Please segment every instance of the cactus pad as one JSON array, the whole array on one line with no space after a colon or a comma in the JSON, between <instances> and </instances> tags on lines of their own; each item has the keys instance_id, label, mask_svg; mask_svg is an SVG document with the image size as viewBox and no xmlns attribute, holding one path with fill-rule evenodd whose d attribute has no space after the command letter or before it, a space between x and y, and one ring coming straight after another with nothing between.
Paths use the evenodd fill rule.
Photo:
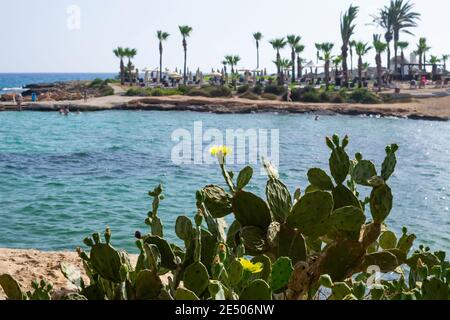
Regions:
<instances>
[{"instance_id":1,"label":"cactus pad","mask_svg":"<svg viewBox=\"0 0 450 320\"><path fill-rule=\"evenodd\" d=\"M303 235L315 238L326 234L328 230L330 222L330 217L333 207L333 199L330 193L321 191L305 194L295 205L290 216L288 217L287 222L288 226L292 228L298 228Z\"/></svg>"},{"instance_id":2,"label":"cactus pad","mask_svg":"<svg viewBox=\"0 0 450 320\"><path fill-rule=\"evenodd\" d=\"M257 227L251 226L241 228L240 235L243 240L246 252L251 255L257 255L265 252L270 248L266 240L266 233L261 229Z\"/></svg>"},{"instance_id":3,"label":"cactus pad","mask_svg":"<svg viewBox=\"0 0 450 320\"><path fill-rule=\"evenodd\" d=\"M352 171L352 177L358 185L359 184L365 186L371 186L368 182L368 180L377 175L376 169L374 164L370 161L366 160L360 160L355 166Z\"/></svg>"},{"instance_id":4,"label":"cactus pad","mask_svg":"<svg viewBox=\"0 0 450 320\"><path fill-rule=\"evenodd\" d=\"M300 261L306 261L306 254L307 256L305 240L302 234L297 230L288 227L283 224L280 229L279 243L278 248L278 256L284 256L289 257L294 265Z\"/></svg>"},{"instance_id":5,"label":"cactus pad","mask_svg":"<svg viewBox=\"0 0 450 320\"><path fill-rule=\"evenodd\" d=\"M252 177L253 173L253 169L250 167L248 166L241 170L238 176L236 181L237 183L237 188L238 190L242 190L250 181Z\"/></svg>"},{"instance_id":6,"label":"cactus pad","mask_svg":"<svg viewBox=\"0 0 450 320\"><path fill-rule=\"evenodd\" d=\"M136 298L140 300L153 300L157 298L160 293L163 286L161 280L158 276L155 271L147 270L142 270L137 274L136 281Z\"/></svg>"},{"instance_id":7,"label":"cactus pad","mask_svg":"<svg viewBox=\"0 0 450 320\"><path fill-rule=\"evenodd\" d=\"M264 200L253 194L248 192L243 191L239 191L234 195L232 203L233 209L236 219L242 227L249 226L255 226L259 227L264 230L269 226L272 221L271 213L268 206Z\"/></svg>"},{"instance_id":8,"label":"cactus pad","mask_svg":"<svg viewBox=\"0 0 450 320\"><path fill-rule=\"evenodd\" d=\"M326 172L321 169L317 168L314 168L309 170L307 174L309 182L311 183L311 185L315 186L322 190L326 190L331 191L334 187L331 179Z\"/></svg>"},{"instance_id":9,"label":"cactus pad","mask_svg":"<svg viewBox=\"0 0 450 320\"><path fill-rule=\"evenodd\" d=\"M339 185L333 189L332 192L334 204L334 210L336 210L340 208L348 206L352 206L361 208L361 204L358 199L352 191L343 185Z\"/></svg>"},{"instance_id":10,"label":"cactus pad","mask_svg":"<svg viewBox=\"0 0 450 320\"><path fill-rule=\"evenodd\" d=\"M386 250L396 248L397 243L397 239L395 234L391 231L384 231L381 235L378 242L379 242L380 247Z\"/></svg>"},{"instance_id":11,"label":"cactus pad","mask_svg":"<svg viewBox=\"0 0 450 320\"><path fill-rule=\"evenodd\" d=\"M341 231L359 231L364 223L365 221L365 216L363 212L360 208L351 206L346 206L348 207L343 207L336 210L332 213L331 218L332 223L335 228Z\"/></svg>"},{"instance_id":12,"label":"cactus pad","mask_svg":"<svg viewBox=\"0 0 450 320\"><path fill-rule=\"evenodd\" d=\"M287 187L283 183L277 179L271 179L267 181L266 190L266 195L269 206L272 213L275 219L280 223L284 223L291 210L292 202L291 196L289 191Z\"/></svg>"},{"instance_id":13,"label":"cactus pad","mask_svg":"<svg viewBox=\"0 0 450 320\"><path fill-rule=\"evenodd\" d=\"M187 301L194 300L200 300L196 294L190 290L186 289L187 288L178 287L175 293L175 300Z\"/></svg>"},{"instance_id":14,"label":"cactus pad","mask_svg":"<svg viewBox=\"0 0 450 320\"><path fill-rule=\"evenodd\" d=\"M397 162L396 156L395 153L398 149L398 145L394 144L393 145L386 147L386 157L382 164L382 170L381 175L384 180L387 181L393 173L395 169Z\"/></svg>"},{"instance_id":15,"label":"cactus pad","mask_svg":"<svg viewBox=\"0 0 450 320\"><path fill-rule=\"evenodd\" d=\"M439 279L434 277L429 278L431 279L425 279L422 284L422 289L423 299L426 300L448 300L449 298L449 286Z\"/></svg>"},{"instance_id":16,"label":"cactus pad","mask_svg":"<svg viewBox=\"0 0 450 320\"><path fill-rule=\"evenodd\" d=\"M205 197L204 203L206 207L211 214L215 218L221 218L229 215L232 211L231 197L220 187L212 185L207 186L203 189Z\"/></svg>"},{"instance_id":17,"label":"cactus pad","mask_svg":"<svg viewBox=\"0 0 450 320\"><path fill-rule=\"evenodd\" d=\"M193 237L193 228L191 220L185 216L179 216L176 221L175 228L175 232L176 234L181 240L186 241L190 241Z\"/></svg>"},{"instance_id":18,"label":"cactus pad","mask_svg":"<svg viewBox=\"0 0 450 320\"><path fill-rule=\"evenodd\" d=\"M388 216L392 209L393 203L393 198L391 190L388 185L384 185L377 187L373 188L370 197L370 207L373 218L375 222L380 223L384 221Z\"/></svg>"},{"instance_id":19,"label":"cactus pad","mask_svg":"<svg viewBox=\"0 0 450 320\"><path fill-rule=\"evenodd\" d=\"M380 251L382 252L376 252L365 256L363 265L364 269L366 269L371 266L376 266L380 268L381 272L390 272L394 270L399 266L399 263L396 256L393 254L389 252L385 251Z\"/></svg>"},{"instance_id":20,"label":"cactus pad","mask_svg":"<svg viewBox=\"0 0 450 320\"><path fill-rule=\"evenodd\" d=\"M349 172L350 166L350 161L349 157L345 151L343 147L336 147L332 152L331 156L329 160L329 164L331 173L335 181L338 185L344 182Z\"/></svg>"},{"instance_id":21,"label":"cactus pad","mask_svg":"<svg viewBox=\"0 0 450 320\"><path fill-rule=\"evenodd\" d=\"M12 277L8 274L3 274L1 275L0 276L0 285L5 293L9 300L24 300L25 296L22 292L19 283Z\"/></svg>"},{"instance_id":22,"label":"cactus pad","mask_svg":"<svg viewBox=\"0 0 450 320\"><path fill-rule=\"evenodd\" d=\"M265 255L259 255L252 258L251 262L255 264L258 263L262 263L263 267L263 269L258 275L260 279L267 280L269 277L272 271L272 265L271 261L269 257Z\"/></svg>"},{"instance_id":23,"label":"cactus pad","mask_svg":"<svg viewBox=\"0 0 450 320\"><path fill-rule=\"evenodd\" d=\"M90 260L93 267L100 275L102 277L106 279L115 283L121 283L120 270L122 264L120 255L118 251L108 244L102 243L96 243L91 249L90 256Z\"/></svg>"},{"instance_id":24,"label":"cactus pad","mask_svg":"<svg viewBox=\"0 0 450 320\"><path fill-rule=\"evenodd\" d=\"M288 282L294 269L291 260L287 257L281 257L276 260L272 266L272 269L270 281L271 288L273 291L277 291L283 288Z\"/></svg>"},{"instance_id":25,"label":"cactus pad","mask_svg":"<svg viewBox=\"0 0 450 320\"><path fill-rule=\"evenodd\" d=\"M208 286L209 282L209 275L207 270L205 266L200 262L195 262L186 268L183 279L184 286L188 289L192 291L198 296L199 296L205 291Z\"/></svg>"},{"instance_id":26,"label":"cactus pad","mask_svg":"<svg viewBox=\"0 0 450 320\"><path fill-rule=\"evenodd\" d=\"M164 239L157 236L152 236L150 235L145 237L145 243L150 244L156 245L161 255L161 266L165 268L170 270L174 270L177 266L176 262L176 258L173 251L168 242Z\"/></svg>"},{"instance_id":27,"label":"cactus pad","mask_svg":"<svg viewBox=\"0 0 450 320\"><path fill-rule=\"evenodd\" d=\"M272 300L271 291L269 285L263 280L259 279L251 281L248 286L243 290L240 296L240 300L250 300L248 301L257 300Z\"/></svg>"}]
</instances>

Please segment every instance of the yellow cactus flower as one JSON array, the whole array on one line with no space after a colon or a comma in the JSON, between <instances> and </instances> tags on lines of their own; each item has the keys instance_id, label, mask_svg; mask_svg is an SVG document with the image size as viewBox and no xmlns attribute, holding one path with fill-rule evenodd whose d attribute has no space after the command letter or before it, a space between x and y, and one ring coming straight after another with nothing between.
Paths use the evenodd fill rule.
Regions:
<instances>
[{"instance_id":1,"label":"yellow cactus flower","mask_svg":"<svg viewBox=\"0 0 450 320\"><path fill-rule=\"evenodd\" d=\"M220 146L213 146L210 150L210 152L212 156L223 157L228 156L226 155L231 154L232 150L231 148L224 145Z\"/></svg>"},{"instance_id":2,"label":"yellow cactus flower","mask_svg":"<svg viewBox=\"0 0 450 320\"><path fill-rule=\"evenodd\" d=\"M245 271L251 272L253 274L261 272L263 269L263 264L258 262L259 263L252 263L252 262L248 260L243 258L239 258L239 261Z\"/></svg>"}]
</instances>

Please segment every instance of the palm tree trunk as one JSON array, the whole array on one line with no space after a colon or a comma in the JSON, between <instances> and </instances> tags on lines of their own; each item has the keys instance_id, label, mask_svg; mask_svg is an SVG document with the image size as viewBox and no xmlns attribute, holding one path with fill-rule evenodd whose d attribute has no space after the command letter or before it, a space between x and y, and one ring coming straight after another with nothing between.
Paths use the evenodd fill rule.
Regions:
<instances>
[{"instance_id":1,"label":"palm tree trunk","mask_svg":"<svg viewBox=\"0 0 450 320\"><path fill-rule=\"evenodd\" d=\"M300 56L297 56L297 74L298 78L301 78L302 76L302 69Z\"/></svg>"},{"instance_id":2,"label":"palm tree trunk","mask_svg":"<svg viewBox=\"0 0 450 320\"><path fill-rule=\"evenodd\" d=\"M391 57L390 42L387 42L387 66L389 72L391 68Z\"/></svg>"},{"instance_id":3,"label":"palm tree trunk","mask_svg":"<svg viewBox=\"0 0 450 320\"><path fill-rule=\"evenodd\" d=\"M328 90L330 79L330 74L329 70L330 62L327 60L325 63L325 75L326 87Z\"/></svg>"},{"instance_id":4,"label":"palm tree trunk","mask_svg":"<svg viewBox=\"0 0 450 320\"><path fill-rule=\"evenodd\" d=\"M362 57L360 56L358 60L358 84L359 88L362 88L362 70L363 66Z\"/></svg>"},{"instance_id":5,"label":"palm tree trunk","mask_svg":"<svg viewBox=\"0 0 450 320\"><path fill-rule=\"evenodd\" d=\"M259 50L259 43L260 42L256 41L257 53L257 70L259 70L260 65Z\"/></svg>"},{"instance_id":6,"label":"palm tree trunk","mask_svg":"<svg viewBox=\"0 0 450 320\"><path fill-rule=\"evenodd\" d=\"M379 52L376 56L377 73L378 91L379 92L381 92L382 84L382 66L381 55Z\"/></svg>"},{"instance_id":7,"label":"palm tree trunk","mask_svg":"<svg viewBox=\"0 0 450 320\"><path fill-rule=\"evenodd\" d=\"M348 73L347 56L348 58L348 45L346 44L345 43L342 47L342 68L344 80L344 83L346 86L349 80Z\"/></svg>"},{"instance_id":8,"label":"palm tree trunk","mask_svg":"<svg viewBox=\"0 0 450 320\"><path fill-rule=\"evenodd\" d=\"M160 83L162 79L162 59L163 49L161 41L160 43L159 49L160 55L160 61L159 65L160 69L159 72L159 76L158 83Z\"/></svg>"},{"instance_id":9,"label":"palm tree trunk","mask_svg":"<svg viewBox=\"0 0 450 320\"><path fill-rule=\"evenodd\" d=\"M125 81L125 68L123 60L123 58L121 58L120 63L120 71L121 85L124 85Z\"/></svg>"},{"instance_id":10,"label":"palm tree trunk","mask_svg":"<svg viewBox=\"0 0 450 320\"><path fill-rule=\"evenodd\" d=\"M185 85L187 81L186 73L187 63L187 43L184 37L183 39L184 56L184 62L183 81Z\"/></svg>"},{"instance_id":11,"label":"palm tree trunk","mask_svg":"<svg viewBox=\"0 0 450 320\"><path fill-rule=\"evenodd\" d=\"M350 49L350 66L351 64L350 71L351 76L353 79L353 51L354 50Z\"/></svg>"},{"instance_id":12,"label":"palm tree trunk","mask_svg":"<svg viewBox=\"0 0 450 320\"><path fill-rule=\"evenodd\" d=\"M129 59L128 64L128 70L129 78L130 86L132 86L132 73L131 68L132 66L131 59Z\"/></svg>"},{"instance_id":13,"label":"palm tree trunk","mask_svg":"<svg viewBox=\"0 0 450 320\"><path fill-rule=\"evenodd\" d=\"M292 50L291 55L292 65L292 69L291 80L292 78L291 82L294 83L295 83L296 78L295 77L295 51L293 47Z\"/></svg>"}]
</instances>

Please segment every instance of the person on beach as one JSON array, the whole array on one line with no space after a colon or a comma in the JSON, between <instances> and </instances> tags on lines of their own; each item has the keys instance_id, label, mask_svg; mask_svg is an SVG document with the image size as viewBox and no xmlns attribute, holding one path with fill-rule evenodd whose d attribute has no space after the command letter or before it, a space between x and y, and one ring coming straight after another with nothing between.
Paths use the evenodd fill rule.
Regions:
<instances>
[{"instance_id":1,"label":"person on beach","mask_svg":"<svg viewBox=\"0 0 450 320\"><path fill-rule=\"evenodd\" d=\"M292 102L292 94L291 89L289 86L287 89L287 102Z\"/></svg>"},{"instance_id":2,"label":"person on beach","mask_svg":"<svg viewBox=\"0 0 450 320\"><path fill-rule=\"evenodd\" d=\"M84 89L83 94L84 102L87 102L88 98L88 96L87 89Z\"/></svg>"},{"instance_id":3,"label":"person on beach","mask_svg":"<svg viewBox=\"0 0 450 320\"><path fill-rule=\"evenodd\" d=\"M17 97L17 104L20 112L21 110L22 112L22 106L23 98L22 94L19 93Z\"/></svg>"}]
</instances>

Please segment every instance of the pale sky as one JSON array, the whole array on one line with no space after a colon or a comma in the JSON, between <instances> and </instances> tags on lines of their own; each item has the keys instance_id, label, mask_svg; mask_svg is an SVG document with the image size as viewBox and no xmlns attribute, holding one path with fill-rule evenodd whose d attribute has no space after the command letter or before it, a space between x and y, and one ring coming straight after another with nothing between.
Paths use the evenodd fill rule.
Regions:
<instances>
[{"instance_id":1,"label":"pale sky","mask_svg":"<svg viewBox=\"0 0 450 320\"><path fill-rule=\"evenodd\" d=\"M261 66L273 71L275 54L267 40L293 33L302 36L302 42L306 47L304 57L310 60L315 59L314 42L335 42L335 54L339 54L340 45L339 16L351 3L361 6L355 36L356 40L372 41L372 33L382 33L381 29L366 24L371 22L370 14L389 2L388 0L318 0L311 1L287 0L133 0L1 0L0 25L2 44L0 51L0 72L117 72L118 62L111 50L118 46L138 48L138 54L134 61L138 68L155 67L159 64L158 44L155 34L160 29L172 34L164 46L164 66L172 69L183 66L183 54L178 25L187 24L193 27L193 32L188 41L188 67L194 70L198 67L206 71L220 67L225 54L239 54L242 59L240 66L251 68L256 67L256 51L252 33L256 31L262 32L264 37L261 47ZM450 17L450 2L446 0L414 0L417 12L423 13L418 29L413 30L417 37L402 35L402 40L407 40L415 47L419 36L426 36L432 49L430 53L439 56L450 51L448 24ZM80 8L80 29L71 30L68 26L68 21L73 23L67 11L72 4ZM288 48L281 53L285 57L291 56ZM373 65L373 56L369 55L366 60Z\"/></svg>"}]
</instances>

